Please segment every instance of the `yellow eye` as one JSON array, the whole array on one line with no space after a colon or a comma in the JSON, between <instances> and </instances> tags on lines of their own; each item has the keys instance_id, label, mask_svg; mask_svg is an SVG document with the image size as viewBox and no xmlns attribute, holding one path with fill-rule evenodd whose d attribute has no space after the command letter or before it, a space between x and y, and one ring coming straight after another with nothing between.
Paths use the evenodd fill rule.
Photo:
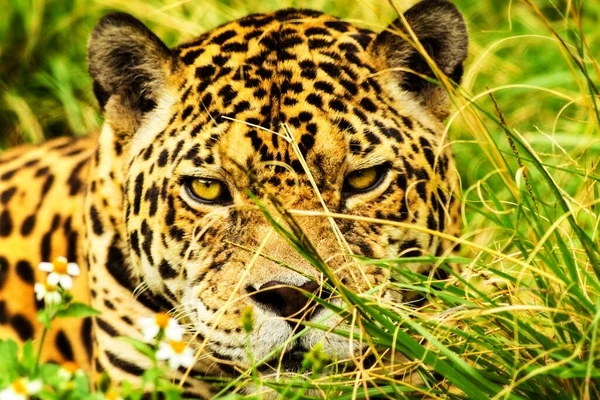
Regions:
<instances>
[{"instance_id":1,"label":"yellow eye","mask_svg":"<svg viewBox=\"0 0 600 400\"><path fill-rule=\"evenodd\" d=\"M380 165L351 172L345 179L344 191L348 193L357 192L365 192L370 190L377 186L382 180L382 178L387 170L385 166Z\"/></svg>"},{"instance_id":2,"label":"yellow eye","mask_svg":"<svg viewBox=\"0 0 600 400\"><path fill-rule=\"evenodd\" d=\"M224 183L216 179L200 178L193 178L188 182L187 187L188 191L195 200L208 203L225 203L230 201L231 197Z\"/></svg>"}]
</instances>

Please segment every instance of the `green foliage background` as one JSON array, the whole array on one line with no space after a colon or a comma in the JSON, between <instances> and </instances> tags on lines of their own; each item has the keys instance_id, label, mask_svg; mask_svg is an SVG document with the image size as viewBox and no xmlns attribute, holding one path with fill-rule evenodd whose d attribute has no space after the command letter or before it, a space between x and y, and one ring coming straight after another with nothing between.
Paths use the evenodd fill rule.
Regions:
<instances>
[{"instance_id":1,"label":"green foliage background","mask_svg":"<svg viewBox=\"0 0 600 400\"><path fill-rule=\"evenodd\" d=\"M465 382L466 389L495 394L496 398L520 398L585 399L600 398L600 346L597 333L600 320L600 270L599 259L600 193L598 189L600 152L600 117L599 108L600 0L455 0L467 20L472 44L460 93L452 98L460 112L449 118L449 133L463 185L463 256L468 257L456 286L446 286L435 292L440 319L434 321L415 312L408 319L362 304L360 297L353 300L374 322L372 334L402 348L391 333L395 326L419 320L409 328L428 338L451 367L442 374L453 383ZM99 129L101 122L85 63L87 37L95 22L110 9L128 12L146 22L169 46L189 39L210 28L245 15L291 6L319 9L380 31L395 18L396 11L390 2L379 0L208 0L152 1L7 0L0 11L0 149L63 135L81 136ZM415 344L404 351L425 357L432 355ZM411 285L432 295L431 285L423 281ZM408 9L412 1L393 1L398 10ZM378 329L396 318L387 333ZM425 363L435 369L440 363L429 358ZM384 389L397 394L395 383ZM469 361L468 365L455 357L456 353ZM497 108L488 93L494 92ZM376 320L384 314L389 320Z\"/></svg>"}]
</instances>

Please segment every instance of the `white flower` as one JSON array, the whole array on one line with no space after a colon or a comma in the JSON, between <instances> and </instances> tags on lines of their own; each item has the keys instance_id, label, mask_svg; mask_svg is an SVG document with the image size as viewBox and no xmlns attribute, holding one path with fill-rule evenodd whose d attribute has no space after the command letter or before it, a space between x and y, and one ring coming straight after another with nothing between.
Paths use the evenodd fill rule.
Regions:
<instances>
[{"instance_id":1,"label":"white flower","mask_svg":"<svg viewBox=\"0 0 600 400\"><path fill-rule=\"evenodd\" d=\"M78 276L80 273L80 268L76 263L68 262L65 257L59 256L52 262L41 262L39 265L39 270L50 273L47 278L48 283L53 286L59 285L66 290L72 289L72 276Z\"/></svg>"},{"instance_id":2,"label":"white flower","mask_svg":"<svg viewBox=\"0 0 600 400\"><path fill-rule=\"evenodd\" d=\"M41 391L43 385L41 380L30 381L26 378L18 378L8 387L0 391L0 399L5 400L25 400L29 399L29 396L38 392Z\"/></svg>"},{"instance_id":3,"label":"white flower","mask_svg":"<svg viewBox=\"0 0 600 400\"><path fill-rule=\"evenodd\" d=\"M175 370L181 366L188 368L192 366L195 362L194 352L191 348L187 346L185 342L179 341L170 341L168 342L160 342L158 351L156 353L156 358L159 360L168 360L169 367L174 370Z\"/></svg>"},{"instance_id":4,"label":"white flower","mask_svg":"<svg viewBox=\"0 0 600 400\"><path fill-rule=\"evenodd\" d=\"M57 304L61 302L62 298L57 286L50 285L48 282L42 283L37 282L34 286L34 291L36 295L36 299L39 301L43 299L46 306Z\"/></svg>"},{"instance_id":5,"label":"white flower","mask_svg":"<svg viewBox=\"0 0 600 400\"><path fill-rule=\"evenodd\" d=\"M158 335L161 330L164 330L166 340L181 341L183 336L184 330L177 321L165 313L157 313L154 318L140 318L138 323L142 329L142 332L146 341L151 341Z\"/></svg>"},{"instance_id":6,"label":"white flower","mask_svg":"<svg viewBox=\"0 0 600 400\"><path fill-rule=\"evenodd\" d=\"M70 361L69 361L62 363L60 368L58 372L58 375L65 380L71 380L75 374L76 375L80 374L83 372L79 365L74 362Z\"/></svg>"}]
</instances>

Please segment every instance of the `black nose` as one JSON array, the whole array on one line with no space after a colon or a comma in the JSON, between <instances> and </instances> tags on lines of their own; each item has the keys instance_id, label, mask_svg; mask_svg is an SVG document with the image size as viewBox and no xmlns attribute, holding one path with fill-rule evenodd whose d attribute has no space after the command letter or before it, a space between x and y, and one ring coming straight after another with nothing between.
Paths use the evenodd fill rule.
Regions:
<instances>
[{"instance_id":1,"label":"black nose","mask_svg":"<svg viewBox=\"0 0 600 400\"><path fill-rule=\"evenodd\" d=\"M256 291L251 291L251 298L261 305L266 307L281 317L299 319L303 316L302 312L308 311L312 308L310 298L305 295L301 290L311 293L317 293L321 286L315 282L310 281L300 286L292 286L279 281L271 281L264 284ZM292 321L287 322L294 327L298 324ZM320 293L320 297L324 297L323 293Z\"/></svg>"}]
</instances>

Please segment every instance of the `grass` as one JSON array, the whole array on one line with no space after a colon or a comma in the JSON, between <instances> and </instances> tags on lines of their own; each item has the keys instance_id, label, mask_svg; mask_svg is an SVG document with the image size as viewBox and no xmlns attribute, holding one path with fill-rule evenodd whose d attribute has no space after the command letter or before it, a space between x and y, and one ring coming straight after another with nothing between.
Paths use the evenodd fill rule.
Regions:
<instances>
[{"instance_id":1,"label":"grass","mask_svg":"<svg viewBox=\"0 0 600 400\"><path fill-rule=\"evenodd\" d=\"M510 2L456 0L468 22L471 40L470 55L461 90L452 98L458 111L449 118L449 133L462 182L463 232L459 258L437 260L443 269L447 262L459 262L463 271L448 282L436 282L400 268L408 260L363 261L391 268L402 277L397 288L421 291L432 300L423 310L375 302L336 286L345 303L334 310L361 328L338 333L371 341L373 350L389 349L403 353L411 362L379 363L359 375L346 371L306 379L299 376L283 381L263 379L251 371L232 382L223 382L224 389L252 384L291 398L312 398L314 393L342 399L382 397L395 398L417 398L426 391L432 398L507 399L600 399L600 347L598 333L600 314L599 187L600 133L599 64L594 55L600 54L600 3L592 1L517 0ZM317 8L380 29L395 17L393 8L376 1L263 1L255 3L234 0L174 2L110 1L10 0L0 19L0 148L62 135L82 135L98 129L101 123L85 68L85 49L88 31L102 14L112 8L130 12L147 22L170 46L219 24L244 15L289 6ZM297 230L282 227L273 219L274 227L284 235L324 273L329 271ZM419 376L419 384L399 380L403 372ZM294 227L293 214L279 209L288 225ZM396 2L400 9L408 8L409 2ZM431 262L431 259L415 259L410 262Z\"/></svg>"}]
</instances>

